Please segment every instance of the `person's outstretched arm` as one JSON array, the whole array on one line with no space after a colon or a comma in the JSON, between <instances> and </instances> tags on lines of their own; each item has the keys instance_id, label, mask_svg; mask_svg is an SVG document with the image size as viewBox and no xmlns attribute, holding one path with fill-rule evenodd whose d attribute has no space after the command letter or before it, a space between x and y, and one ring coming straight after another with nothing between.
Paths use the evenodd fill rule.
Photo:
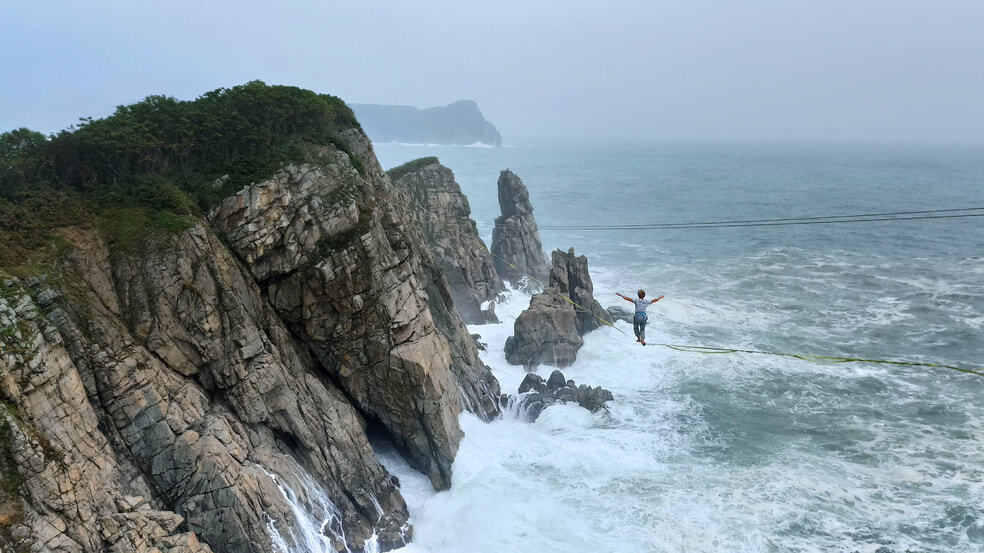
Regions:
<instances>
[{"instance_id":1,"label":"person's outstretched arm","mask_svg":"<svg viewBox=\"0 0 984 553\"><path fill-rule=\"evenodd\" d=\"M626 296L620 293L616 293L616 295L617 295L623 299L631 303L633 303L633 300Z\"/></svg>"},{"instance_id":2,"label":"person's outstretched arm","mask_svg":"<svg viewBox=\"0 0 984 553\"><path fill-rule=\"evenodd\" d=\"M653 299L651 303L655 303L659 301L665 297L665 296L662 295L658 297L654 299Z\"/></svg>"}]
</instances>

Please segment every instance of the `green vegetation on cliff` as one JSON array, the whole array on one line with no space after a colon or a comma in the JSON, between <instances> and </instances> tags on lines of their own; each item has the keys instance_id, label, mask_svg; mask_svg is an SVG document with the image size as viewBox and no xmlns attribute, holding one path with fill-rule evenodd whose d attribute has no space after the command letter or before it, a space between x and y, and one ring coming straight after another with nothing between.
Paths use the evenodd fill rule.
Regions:
<instances>
[{"instance_id":1,"label":"green vegetation on cliff","mask_svg":"<svg viewBox=\"0 0 984 553\"><path fill-rule=\"evenodd\" d=\"M387 174L394 183L396 181L407 174L418 170L429 165L439 162L438 158L433 156L416 159L388 170Z\"/></svg>"},{"instance_id":2,"label":"green vegetation on cliff","mask_svg":"<svg viewBox=\"0 0 984 553\"><path fill-rule=\"evenodd\" d=\"M51 241L53 228L69 225L94 225L122 250L142 243L147 236L189 226L193 217L243 186L272 175L283 162L308 160L307 145L332 143L348 153L348 147L338 132L359 126L351 110L338 98L294 87L273 86L257 81L234 87L211 91L194 100L182 101L163 96L150 96L140 103L118 107L114 115L101 119L83 118L78 126L48 137L24 128L0 134L0 267L20 264Z\"/></svg>"}]
</instances>

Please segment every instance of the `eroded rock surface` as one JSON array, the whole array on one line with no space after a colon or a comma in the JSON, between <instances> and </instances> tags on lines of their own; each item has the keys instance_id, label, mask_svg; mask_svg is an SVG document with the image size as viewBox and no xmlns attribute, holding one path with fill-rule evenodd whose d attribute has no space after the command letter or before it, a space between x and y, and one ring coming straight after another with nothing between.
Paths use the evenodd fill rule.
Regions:
<instances>
[{"instance_id":1,"label":"eroded rock surface","mask_svg":"<svg viewBox=\"0 0 984 553\"><path fill-rule=\"evenodd\" d=\"M546 283L549 264L542 248L540 235L534 218L528 190L519 177L507 169L500 173L497 185L501 216L496 219L493 234L491 251L495 258L495 267L501 277L515 284L528 275Z\"/></svg>"},{"instance_id":2,"label":"eroded rock surface","mask_svg":"<svg viewBox=\"0 0 984 553\"><path fill-rule=\"evenodd\" d=\"M559 367L569 366L575 361L577 352L583 344L582 336L609 321L610 316L593 297L593 285L588 272L586 256L575 256L573 248L566 252L555 250L552 254L552 264L549 274L549 287L544 292L533 296L529 307L521 313L514 323L514 335L506 340L505 349L507 361L513 364L522 364L529 370L541 364Z\"/></svg>"},{"instance_id":3,"label":"eroded rock surface","mask_svg":"<svg viewBox=\"0 0 984 553\"><path fill-rule=\"evenodd\" d=\"M346 530L330 537L337 547L361 548L374 532L390 547L404 542L407 509L390 476L377 461L365 436L363 419L334 385L311 370L313 365L261 295L258 286L208 229L199 224L170 242L137 256L111 256L97 235L76 230L66 235L77 247L63 266L65 294L44 308L44 315L21 315L19 325L28 320L24 343L33 345L17 358L5 357L6 395L16 404L23 420L62 461L39 473L37 486L24 474L36 529L57 528L65 542L88 543L93 547L51 546L54 551L97 551L100 538L126 551L138 541L195 545L200 538L218 552L266 551L271 549L270 521L286 535L294 515L271 474L279 474L292 488L301 489L296 475L308 472L340 511ZM132 514L119 506L126 496L144 497L153 508L171 515ZM51 374L53 389L43 390L23 369L33 367ZM172 537L175 517L194 535ZM46 294L41 290L33 298L35 313ZM37 535L38 541L55 543L59 536Z\"/></svg>"},{"instance_id":4,"label":"eroded rock surface","mask_svg":"<svg viewBox=\"0 0 984 553\"><path fill-rule=\"evenodd\" d=\"M263 289L279 316L312 356L327 377L337 382L362 413L379 422L413 465L428 474L437 489L450 486L450 467L462 435L456 418L464 406L486 418L497 414L498 383L478 358L477 350L455 309L449 285L426 244L422 231L414 225L407 206L390 192L391 186L363 134L353 130L346 138L363 161L362 171L355 167L346 153L325 147L317 164L287 167L271 179L246 188L221 203L209 218Z\"/></svg>"},{"instance_id":5,"label":"eroded rock surface","mask_svg":"<svg viewBox=\"0 0 984 553\"><path fill-rule=\"evenodd\" d=\"M544 409L552 405L563 403L576 403L584 408L594 412L607 408L606 402L614 399L613 394L608 390L601 387L593 387L583 384L577 385L575 381L566 379L562 372L554 369L546 381L535 373L528 373L518 388L518 395L510 397L503 395L501 400L504 406L510 406L520 416L529 423L537 419Z\"/></svg>"},{"instance_id":6,"label":"eroded rock surface","mask_svg":"<svg viewBox=\"0 0 984 553\"><path fill-rule=\"evenodd\" d=\"M437 264L447 279L457 311L466 324L479 324L497 321L491 304L483 310L482 305L492 300L505 288L495 268L494 259L480 237L474 220L470 217L471 209L467 198L454 178L452 171L438 162L436 158L426 158L412 162L389 172L395 188L407 197L405 204L409 205L412 218L424 232Z\"/></svg>"},{"instance_id":7,"label":"eroded rock surface","mask_svg":"<svg viewBox=\"0 0 984 553\"><path fill-rule=\"evenodd\" d=\"M104 433L104 423L88 397L83 377L68 351L60 331L51 321L66 318L62 309L45 314L24 288L10 286L0 292L0 393L4 399L0 415L0 445L3 461L3 519L0 523L0 543L5 551L93 552L98 551L149 551L153 549L169 553L209 553L209 547L200 543L194 533L178 530L184 518L172 511L162 509L143 500L154 495L145 476L126 459L118 457Z\"/></svg>"},{"instance_id":8,"label":"eroded rock surface","mask_svg":"<svg viewBox=\"0 0 984 553\"><path fill-rule=\"evenodd\" d=\"M508 338L505 344L506 361L513 364L522 365L530 370L541 364L546 364L557 367L567 367L575 361L577 352L584 343L577 331L577 314L574 308L556 288L548 288L545 292L533 296L530 306L519 315L514 323L514 335Z\"/></svg>"},{"instance_id":9,"label":"eroded rock surface","mask_svg":"<svg viewBox=\"0 0 984 553\"><path fill-rule=\"evenodd\" d=\"M577 305L577 331L581 336L603 325L605 321L610 322L608 313L593 296L593 284L588 271L588 262L586 256L576 256L572 247L568 252L554 250L551 255L552 263L549 280L549 286L558 289L560 293L565 295Z\"/></svg>"},{"instance_id":10,"label":"eroded rock surface","mask_svg":"<svg viewBox=\"0 0 984 553\"><path fill-rule=\"evenodd\" d=\"M292 505L320 501L321 514L331 518L322 530L335 550L362 551L372 537L383 551L403 545L411 536L406 506L391 476L380 465L365 435L368 423L381 425L412 464L429 475L436 488L447 487L461 432L456 418L463 407L487 419L499 413L498 383L479 359L475 343L455 310L450 286L404 204L389 193L390 185L360 130L342 132L347 149L324 145L317 162L289 167L225 200L209 217L137 251L113 252L94 230L62 229L68 248L46 276L21 280L4 276L0 295L0 443L0 545L16 550L71 552L259 553L273 550L276 539L292 548L297 537Z\"/></svg>"}]
</instances>

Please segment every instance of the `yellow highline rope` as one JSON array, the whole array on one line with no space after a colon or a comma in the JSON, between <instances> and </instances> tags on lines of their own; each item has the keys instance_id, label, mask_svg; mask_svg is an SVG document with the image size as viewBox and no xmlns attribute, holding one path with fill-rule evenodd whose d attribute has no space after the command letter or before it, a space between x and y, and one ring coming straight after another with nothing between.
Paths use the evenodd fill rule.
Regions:
<instances>
[{"instance_id":1,"label":"yellow highline rope","mask_svg":"<svg viewBox=\"0 0 984 553\"><path fill-rule=\"evenodd\" d=\"M916 362L870 359L855 357L847 357L789 353L694 345L686 345L659 343L649 344L664 347L678 351L692 353L717 354L731 354L736 353L766 355L795 358L804 361L842 363L853 362L902 366L941 368L984 377L984 368L974 369L943 364ZM447 229L452 229L460 236L478 245L490 255L501 260L516 271L524 273L529 279L545 289L546 285L534 276L526 273L513 263L501 256L495 254L480 240L476 240L462 233L451 224L451 222L444 225ZM580 312L591 313L594 318L604 325L612 328L626 336L629 335L613 323L595 315L587 309L563 294L563 298ZM409 201L437 220L438 215L429 210L407 194Z\"/></svg>"},{"instance_id":2,"label":"yellow highline rope","mask_svg":"<svg viewBox=\"0 0 984 553\"><path fill-rule=\"evenodd\" d=\"M796 358L804 361L842 363L854 362L903 366L943 368L984 377L984 368L974 369L943 364L918 362L871 359L856 357L848 357L805 354L801 354L732 348L724 348L708 346L703 346L668 344L653 344L684 352L716 354L721 353L739 353L767 355Z\"/></svg>"}]
</instances>

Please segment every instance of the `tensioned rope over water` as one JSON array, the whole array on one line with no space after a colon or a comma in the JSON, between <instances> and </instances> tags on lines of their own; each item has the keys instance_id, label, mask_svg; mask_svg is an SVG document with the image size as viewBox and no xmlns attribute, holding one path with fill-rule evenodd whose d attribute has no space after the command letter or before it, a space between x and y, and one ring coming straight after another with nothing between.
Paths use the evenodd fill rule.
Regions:
<instances>
[{"instance_id":1,"label":"tensioned rope over water","mask_svg":"<svg viewBox=\"0 0 984 553\"><path fill-rule=\"evenodd\" d=\"M486 253L500 260L518 272L525 274L526 277L544 289L548 286L534 276L524 271L512 262L504 257L494 253L480 240L478 240L463 233L451 223L444 223L443 225L446 229L455 231L461 237L481 247ZM565 301L574 306L576 311L588 313L604 325L610 327L627 336L627 333L615 326L613 322L604 319L596 315L567 296L562 294L560 295ZM406 199L413 205L415 205L434 219L439 225L442 224L438 219L438 215L407 194Z\"/></svg>"},{"instance_id":2,"label":"tensioned rope over water","mask_svg":"<svg viewBox=\"0 0 984 553\"><path fill-rule=\"evenodd\" d=\"M663 225L639 226L632 227L622 225L600 226L543 226L537 227L544 230L579 230L583 231L606 230L661 230L694 229L730 228L743 227L757 227L848 223L896 221L903 221L984 217L984 213L972 213L966 214L937 215L894 217L842 219L834 220L806 220L782 222L761 223L709 224L677 225L675 226Z\"/></svg>"},{"instance_id":3,"label":"tensioned rope over water","mask_svg":"<svg viewBox=\"0 0 984 553\"><path fill-rule=\"evenodd\" d=\"M944 364L919 362L873 359L858 357L833 356L810 354L802 354L696 345L688 345L661 343L652 343L651 346L659 346L683 352L710 354L746 354L767 355L792 358L810 362L843 363L853 362L884 365L941 368L984 377L984 368L968 368ZM546 289L545 284L534 276L521 270L518 266L501 256L495 254L481 241L466 235L449 223L443 223L445 229L452 229L460 236L478 245L490 255L499 259L514 269L525 274L531 280ZM562 298L575 307L576 311L589 313L601 323L627 336L626 332L619 328L612 322L599 317L562 293ZM439 216L407 194L406 198L424 212L437 220ZM984 208L967 208L975 210L984 210ZM953 211L966 211L964 210L949 210Z\"/></svg>"},{"instance_id":4,"label":"tensioned rope over water","mask_svg":"<svg viewBox=\"0 0 984 553\"><path fill-rule=\"evenodd\" d=\"M818 216L794 217L765 219L735 220L677 223L654 223L607 225L546 225L538 228L550 228L554 229L565 228L608 228L614 226L621 228L648 228L652 227L665 228L720 225L789 222L832 220L843 220L847 222L860 218L865 221L869 218L920 215L933 215L962 212L984 212L984 207L970 207L968 208L954 208L930 210L902 211L873 213ZM905 217L898 220L907 220Z\"/></svg>"},{"instance_id":5,"label":"tensioned rope over water","mask_svg":"<svg viewBox=\"0 0 984 553\"><path fill-rule=\"evenodd\" d=\"M739 220L730 220L678 223L654 223L603 225L576 224L572 225L542 225L537 228L544 230L582 230L586 231L605 230L658 230L754 227L798 225L875 222L906 221L944 219L957 219L975 217L984 217L984 207L970 207L929 210L920 210L854 214ZM490 225L483 222L482 225Z\"/></svg>"},{"instance_id":6,"label":"tensioned rope over water","mask_svg":"<svg viewBox=\"0 0 984 553\"><path fill-rule=\"evenodd\" d=\"M660 344L652 344L683 352L715 354L732 353L757 354L795 358L806 361L841 363L854 362L903 366L943 368L984 377L984 368L969 368L943 364L905 361L870 359L855 357L848 357L805 354L794 354L790 353L705 346L685 345L658 343Z\"/></svg>"}]
</instances>

